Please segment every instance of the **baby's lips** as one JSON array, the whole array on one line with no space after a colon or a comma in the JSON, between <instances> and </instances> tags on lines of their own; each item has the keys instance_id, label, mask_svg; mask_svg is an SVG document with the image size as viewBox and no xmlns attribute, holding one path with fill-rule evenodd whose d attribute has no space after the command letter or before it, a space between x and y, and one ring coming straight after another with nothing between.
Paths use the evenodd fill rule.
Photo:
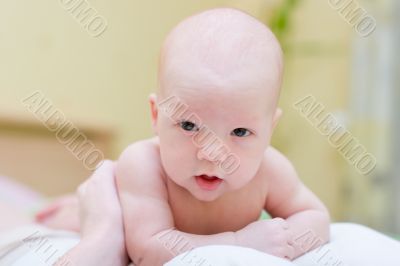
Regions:
<instances>
[{"instance_id":1,"label":"baby's lips","mask_svg":"<svg viewBox=\"0 0 400 266\"><path fill-rule=\"evenodd\" d=\"M210 180L211 178L224 179L221 177L216 175L210 174L200 174L195 176L200 177L204 176L208 177Z\"/></svg>"}]
</instances>

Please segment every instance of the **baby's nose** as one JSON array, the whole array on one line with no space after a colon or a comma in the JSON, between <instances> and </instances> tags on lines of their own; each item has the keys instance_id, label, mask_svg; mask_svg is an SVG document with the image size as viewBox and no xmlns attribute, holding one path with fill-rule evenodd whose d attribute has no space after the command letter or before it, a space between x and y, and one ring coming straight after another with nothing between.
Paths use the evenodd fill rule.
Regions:
<instances>
[{"instance_id":1,"label":"baby's nose","mask_svg":"<svg viewBox=\"0 0 400 266\"><path fill-rule=\"evenodd\" d=\"M201 160L207 160L213 162L217 161L221 159L222 155L221 145L208 145L205 147L203 147L198 150L197 155L198 159Z\"/></svg>"},{"instance_id":2,"label":"baby's nose","mask_svg":"<svg viewBox=\"0 0 400 266\"><path fill-rule=\"evenodd\" d=\"M197 158L200 160L207 160L212 161L211 157L207 151L206 151L202 148L200 148L197 153Z\"/></svg>"}]
</instances>

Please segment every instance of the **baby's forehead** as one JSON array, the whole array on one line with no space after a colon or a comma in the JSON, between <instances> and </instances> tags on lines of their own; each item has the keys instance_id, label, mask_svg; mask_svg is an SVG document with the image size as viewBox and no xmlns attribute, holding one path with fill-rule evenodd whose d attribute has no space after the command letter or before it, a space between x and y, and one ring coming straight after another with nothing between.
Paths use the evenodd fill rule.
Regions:
<instances>
[{"instance_id":1,"label":"baby's forehead","mask_svg":"<svg viewBox=\"0 0 400 266\"><path fill-rule=\"evenodd\" d=\"M160 84L160 94L165 95L173 95L181 98L185 101L194 105L211 106L220 106L227 110L234 109L250 110L263 108L264 110L268 110L272 106L276 105L279 95L279 86L275 79L275 74L271 73L260 72L256 70L252 71L246 68L232 71L225 71L218 73L213 69L200 67L200 70L194 67L190 68L183 67L170 72L168 76L161 77Z\"/></svg>"},{"instance_id":2,"label":"baby's forehead","mask_svg":"<svg viewBox=\"0 0 400 266\"><path fill-rule=\"evenodd\" d=\"M158 76L160 89L171 88L167 83L181 82L192 83L206 82L214 84L219 82L244 83L249 83L249 89L255 86L272 88L279 91L282 69L282 59L280 45L270 30L258 20L238 10L224 9L216 9L207 11L191 17L178 24L168 36L161 50ZM242 86L244 92L247 86Z\"/></svg>"},{"instance_id":3,"label":"baby's forehead","mask_svg":"<svg viewBox=\"0 0 400 266\"><path fill-rule=\"evenodd\" d=\"M169 97L173 97L182 107L182 109L186 109L187 113L191 113L208 118L211 117L220 118L234 122L247 122L254 119L262 119L269 115L275 104L274 99L263 94L255 90L248 90L247 92L231 88L203 87L198 87L194 85L191 87L176 87L169 92Z\"/></svg>"}]
</instances>

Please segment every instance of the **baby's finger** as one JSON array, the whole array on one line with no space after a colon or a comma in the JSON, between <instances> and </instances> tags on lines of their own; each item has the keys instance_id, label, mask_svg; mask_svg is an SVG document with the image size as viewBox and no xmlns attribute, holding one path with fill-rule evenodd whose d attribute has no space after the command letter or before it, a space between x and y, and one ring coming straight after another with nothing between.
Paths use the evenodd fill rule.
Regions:
<instances>
[{"instance_id":1,"label":"baby's finger","mask_svg":"<svg viewBox=\"0 0 400 266\"><path fill-rule=\"evenodd\" d=\"M86 180L86 181L82 183L82 184L78 186L77 190L76 190L78 198L79 198L83 197L81 196L84 195L87 187L88 180Z\"/></svg>"},{"instance_id":2,"label":"baby's finger","mask_svg":"<svg viewBox=\"0 0 400 266\"><path fill-rule=\"evenodd\" d=\"M274 218L276 219L276 223L277 221L283 229L287 230L289 229L289 225L287 221L285 219L281 218Z\"/></svg>"},{"instance_id":3,"label":"baby's finger","mask_svg":"<svg viewBox=\"0 0 400 266\"><path fill-rule=\"evenodd\" d=\"M290 230L286 230L287 236L287 242L288 244L293 246L295 243L295 237L294 233Z\"/></svg>"},{"instance_id":4,"label":"baby's finger","mask_svg":"<svg viewBox=\"0 0 400 266\"><path fill-rule=\"evenodd\" d=\"M286 256L284 257L287 259L291 261L294 259L295 255L295 249L292 245L288 245L287 248L287 252L288 252Z\"/></svg>"}]
</instances>

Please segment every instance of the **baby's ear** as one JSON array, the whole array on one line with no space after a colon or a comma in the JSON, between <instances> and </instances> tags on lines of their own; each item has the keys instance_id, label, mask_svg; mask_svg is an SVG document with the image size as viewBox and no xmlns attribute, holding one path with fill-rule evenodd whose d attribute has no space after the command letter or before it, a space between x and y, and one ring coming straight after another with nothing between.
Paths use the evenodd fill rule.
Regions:
<instances>
[{"instance_id":1,"label":"baby's ear","mask_svg":"<svg viewBox=\"0 0 400 266\"><path fill-rule=\"evenodd\" d=\"M272 130L274 130L279 120L282 115L282 110L278 107L276 110L274 116L273 114L272 126Z\"/></svg>"},{"instance_id":2,"label":"baby's ear","mask_svg":"<svg viewBox=\"0 0 400 266\"><path fill-rule=\"evenodd\" d=\"M157 96L155 93L151 93L148 98L149 100L151 111L151 116L153 131L156 135L158 134L157 129L158 110L157 103Z\"/></svg>"}]
</instances>

